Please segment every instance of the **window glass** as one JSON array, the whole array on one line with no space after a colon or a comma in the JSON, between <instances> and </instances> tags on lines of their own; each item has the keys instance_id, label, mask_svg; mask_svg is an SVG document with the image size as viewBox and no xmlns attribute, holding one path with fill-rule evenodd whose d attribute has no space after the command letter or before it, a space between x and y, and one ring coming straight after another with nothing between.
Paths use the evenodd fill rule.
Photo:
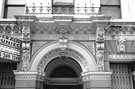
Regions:
<instances>
[{"instance_id":1,"label":"window glass","mask_svg":"<svg viewBox=\"0 0 135 89\"><path fill-rule=\"evenodd\" d=\"M73 0L53 0L53 4L52 9L53 7L52 13L55 14L73 14L74 12L74 5Z\"/></svg>"},{"instance_id":2,"label":"window glass","mask_svg":"<svg viewBox=\"0 0 135 89\"><path fill-rule=\"evenodd\" d=\"M6 7L5 18L14 18L15 15L23 15L24 13L24 11L25 7L23 6L8 6Z\"/></svg>"},{"instance_id":3,"label":"window glass","mask_svg":"<svg viewBox=\"0 0 135 89\"><path fill-rule=\"evenodd\" d=\"M121 11L119 6L101 6L101 11L104 16L111 16L113 20L114 19L121 19Z\"/></svg>"},{"instance_id":4,"label":"window glass","mask_svg":"<svg viewBox=\"0 0 135 89\"><path fill-rule=\"evenodd\" d=\"M53 5L73 5L73 0L53 0Z\"/></svg>"}]
</instances>

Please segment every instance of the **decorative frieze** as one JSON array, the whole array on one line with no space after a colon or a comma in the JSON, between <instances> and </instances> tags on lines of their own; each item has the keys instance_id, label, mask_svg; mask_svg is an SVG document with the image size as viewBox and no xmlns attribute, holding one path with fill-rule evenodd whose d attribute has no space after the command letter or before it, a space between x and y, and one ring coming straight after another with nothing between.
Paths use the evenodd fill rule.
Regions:
<instances>
[{"instance_id":1,"label":"decorative frieze","mask_svg":"<svg viewBox=\"0 0 135 89\"><path fill-rule=\"evenodd\" d=\"M85 72L87 73L82 73L83 81L87 81L96 80L111 80L111 76L112 72Z\"/></svg>"},{"instance_id":2,"label":"decorative frieze","mask_svg":"<svg viewBox=\"0 0 135 89\"><path fill-rule=\"evenodd\" d=\"M86 40L96 40L96 36L93 34L87 34L83 35L79 34L73 34L67 35L66 33L66 37L70 40L81 40L79 41ZM39 34L33 35L35 34L32 34L32 38L30 39L35 40L59 40L59 39L61 35L59 34L40 34L40 37Z\"/></svg>"},{"instance_id":3,"label":"decorative frieze","mask_svg":"<svg viewBox=\"0 0 135 89\"><path fill-rule=\"evenodd\" d=\"M95 28L93 24L87 23L75 23L69 24L72 22L68 23L70 22L64 22L60 21L62 22L57 22L53 23L55 22L52 23L52 22L48 24L49 23L44 23L44 25L42 25L42 22L40 25L36 23L35 22L34 26L31 27L31 30L32 34L36 35L37 34L51 34L49 35L54 34L75 34L73 35L77 34L75 35L80 34L82 35L83 34L87 35L85 34L94 34L95 32ZM65 18L66 20L66 17Z\"/></svg>"}]
</instances>

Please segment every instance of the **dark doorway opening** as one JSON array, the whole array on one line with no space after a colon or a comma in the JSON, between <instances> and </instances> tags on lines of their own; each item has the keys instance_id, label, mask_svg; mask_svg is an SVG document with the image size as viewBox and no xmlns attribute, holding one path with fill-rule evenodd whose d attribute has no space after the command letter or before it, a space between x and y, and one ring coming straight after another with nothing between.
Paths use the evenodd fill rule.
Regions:
<instances>
[{"instance_id":1,"label":"dark doorway opening","mask_svg":"<svg viewBox=\"0 0 135 89\"><path fill-rule=\"evenodd\" d=\"M83 89L82 86L83 85L46 85L45 84L44 89Z\"/></svg>"},{"instance_id":2,"label":"dark doorway opening","mask_svg":"<svg viewBox=\"0 0 135 89\"><path fill-rule=\"evenodd\" d=\"M83 85L82 83L81 76L80 76L82 71L80 66L74 59L67 57L63 56L65 57L57 58L56 58L48 64L48 66L45 72L46 72L48 76L46 76L44 83L44 89L83 89ZM48 69L51 72L47 72Z\"/></svg>"}]
</instances>

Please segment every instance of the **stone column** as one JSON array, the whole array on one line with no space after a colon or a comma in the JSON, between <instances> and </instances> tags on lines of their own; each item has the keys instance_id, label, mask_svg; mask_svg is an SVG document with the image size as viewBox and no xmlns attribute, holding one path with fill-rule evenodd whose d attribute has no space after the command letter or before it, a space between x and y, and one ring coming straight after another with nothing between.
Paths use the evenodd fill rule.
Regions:
<instances>
[{"instance_id":1,"label":"stone column","mask_svg":"<svg viewBox=\"0 0 135 89\"><path fill-rule=\"evenodd\" d=\"M15 84L15 89L43 89L43 84L45 73L37 72L30 72L18 71L14 71L16 83Z\"/></svg>"},{"instance_id":2,"label":"stone column","mask_svg":"<svg viewBox=\"0 0 135 89\"><path fill-rule=\"evenodd\" d=\"M111 89L111 76L112 72L84 72L86 73L82 73L82 74L84 85L83 89Z\"/></svg>"},{"instance_id":3,"label":"stone column","mask_svg":"<svg viewBox=\"0 0 135 89\"><path fill-rule=\"evenodd\" d=\"M0 18L3 18L4 13L5 1L6 0L0 0Z\"/></svg>"}]
</instances>

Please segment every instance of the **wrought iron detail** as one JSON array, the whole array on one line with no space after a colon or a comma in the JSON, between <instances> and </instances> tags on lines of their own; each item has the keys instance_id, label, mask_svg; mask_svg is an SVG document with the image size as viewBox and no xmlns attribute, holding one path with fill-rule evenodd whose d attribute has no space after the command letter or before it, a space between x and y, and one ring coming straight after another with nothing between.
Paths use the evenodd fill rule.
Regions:
<instances>
[{"instance_id":1,"label":"wrought iron detail","mask_svg":"<svg viewBox=\"0 0 135 89\"><path fill-rule=\"evenodd\" d=\"M76 7L73 5L52 5L51 7L49 2L47 6L43 6L42 3L40 3L41 5L40 6L36 6L34 2L33 5L34 6L27 6L26 4L25 9L25 14L37 14L35 15L40 14L80 14L85 15L86 14L91 15L89 14L93 15L91 14L96 13L98 14L99 7L95 7L93 3L91 7L87 6L86 2L84 5L84 7L80 7L78 3L78 6Z\"/></svg>"},{"instance_id":2,"label":"wrought iron detail","mask_svg":"<svg viewBox=\"0 0 135 89\"><path fill-rule=\"evenodd\" d=\"M132 74L132 66L129 64L125 64L117 63L115 64L111 64L110 67L113 72L112 77L112 82L111 80L112 84L112 89L133 89L133 85Z\"/></svg>"}]
</instances>

